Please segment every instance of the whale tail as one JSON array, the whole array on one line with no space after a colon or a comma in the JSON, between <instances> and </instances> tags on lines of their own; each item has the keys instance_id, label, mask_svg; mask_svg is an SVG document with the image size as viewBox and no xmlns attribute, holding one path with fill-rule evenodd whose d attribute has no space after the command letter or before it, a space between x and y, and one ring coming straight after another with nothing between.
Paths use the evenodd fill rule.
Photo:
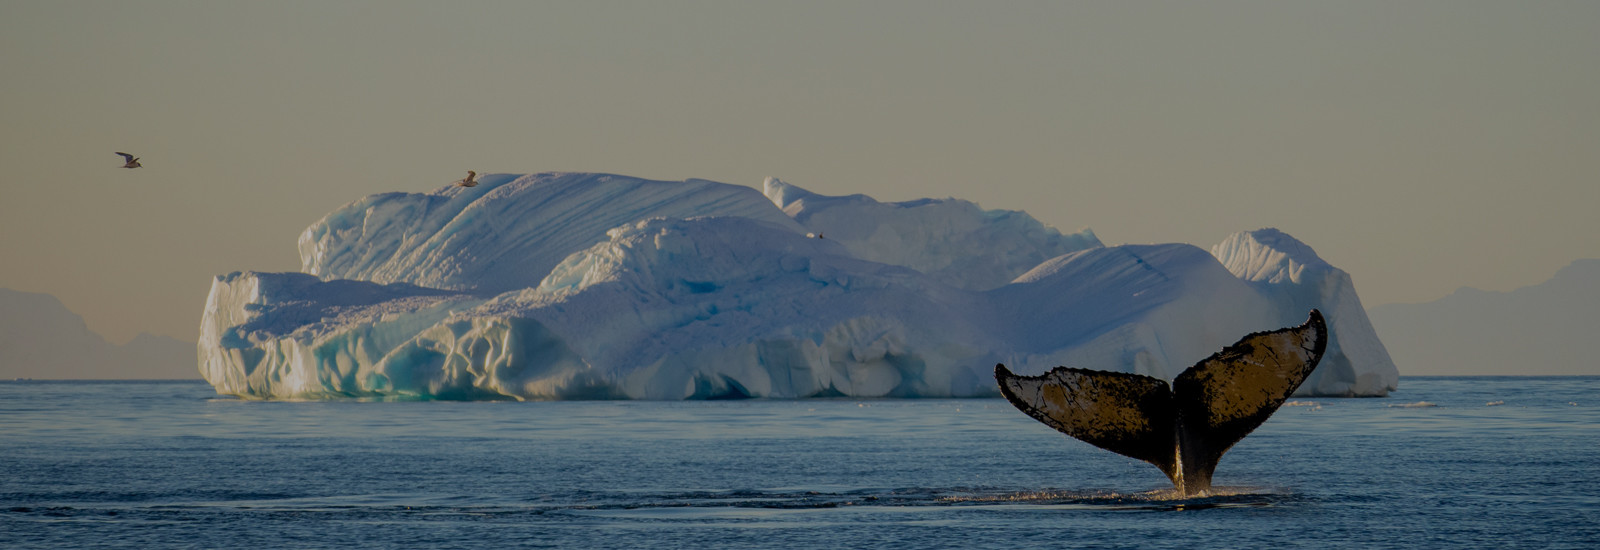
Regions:
<instances>
[{"instance_id":1,"label":"whale tail","mask_svg":"<svg viewBox=\"0 0 1600 550\"><path fill-rule=\"evenodd\" d=\"M1135 374L1060 367L1040 376L1018 376L999 363L994 372L1003 396L1024 413L1068 435L1104 449L1154 464L1167 475L1179 492L1187 496L1209 490L1214 469L1225 452L1271 416L1314 370L1327 346L1327 326L1320 312L1312 309L1309 319L1301 326L1251 334L1185 370L1169 385L1161 379Z\"/></svg>"}]
</instances>

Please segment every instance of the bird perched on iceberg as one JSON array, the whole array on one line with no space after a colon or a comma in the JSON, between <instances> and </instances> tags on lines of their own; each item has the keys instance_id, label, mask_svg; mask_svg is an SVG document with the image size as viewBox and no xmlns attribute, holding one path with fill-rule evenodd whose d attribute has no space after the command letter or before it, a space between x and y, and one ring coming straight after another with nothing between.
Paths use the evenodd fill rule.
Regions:
<instances>
[{"instance_id":1,"label":"bird perched on iceberg","mask_svg":"<svg viewBox=\"0 0 1600 550\"><path fill-rule=\"evenodd\" d=\"M116 152L117 155L124 157L125 161L123 168L129 168L129 169L142 167L141 166L139 159L127 153L121 152Z\"/></svg>"},{"instance_id":2,"label":"bird perched on iceberg","mask_svg":"<svg viewBox=\"0 0 1600 550\"><path fill-rule=\"evenodd\" d=\"M475 171L469 170L467 177L455 183L456 185L464 187L473 187L477 185L476 176Z\"/></svg>"}]
</instances>

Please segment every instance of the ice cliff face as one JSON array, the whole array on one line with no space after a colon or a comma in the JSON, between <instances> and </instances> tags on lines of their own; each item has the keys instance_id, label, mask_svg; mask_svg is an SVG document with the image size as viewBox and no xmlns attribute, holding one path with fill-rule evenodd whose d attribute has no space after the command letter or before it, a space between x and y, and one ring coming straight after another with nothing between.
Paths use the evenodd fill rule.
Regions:
<instances>
[{"instance_id":1,"label":"ice cliff face","mask_svg":"<svg viewBox=\"0 0 1600 550\"><path fill-rule=\"evenodd\" d=\"M398 283L389 285L349 280L323 281L306 274L237 272L215 277L202 319L199 349L201 374L221 393L255 397L318 398L338 396L375 397L393 394L410 395L459 396L443 385L410 386L412 363L406 362L402 345L411 343L421 333L439 324L453 311L483 301L464 294ZM400 388L389 381L391 371L402 371Z\"/></svg>"},{"instance_id":2,"label":"ice cliff face","mask_svg":"<svg viewBox=\"0 0 1600 550\"><path fill-rule=\"evenodd\" d=\"M1205 251L1188 245L1102 247L1090 232L1064 236L1020 212L987 212L956 200L886 204L863 197L824 197L769 179L765 197L748 188L699 181L659 182L594 174L486 175L478 188L445 188L426 194L381 194L347 205L310 227L300 239L306 273L234 273L214 281L201 329L201 372L222 393L258 398L342 397L484 399L996 396L991 371L1000 360L1026 373L1065 364L1170 377L1246 333L1297 323L1325 297L1237 277ZM1354 394L1367 365L1354 362L1317 391ZM1393 384L1362 387L1380 394Z\"/></svg>"}]
</instances>

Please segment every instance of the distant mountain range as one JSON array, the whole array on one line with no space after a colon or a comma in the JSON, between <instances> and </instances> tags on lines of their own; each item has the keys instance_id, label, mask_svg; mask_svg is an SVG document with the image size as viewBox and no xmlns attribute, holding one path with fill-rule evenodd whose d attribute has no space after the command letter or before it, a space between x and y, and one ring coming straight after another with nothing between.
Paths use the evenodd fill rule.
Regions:
<instances>
[{"instance_id":1,"label":"distant mountain range","mask_svg":"<svg viewBox=\"0 0 1600 550\"><path fill-rule=\"evenodd\" d=\"M1402 375L1600 375L1600 354L1595 354L1594 343L1600 333L1596 312L1600 310L1600 259L1583 259L1564 267L1546 282L1506 292L1492 292L1465 287L1437 301L1417 304L1390 304L1368 308L1369 318Z\"/></svg>"},{"instance_id":2,"label":"distant mountain range","mask_svg":"<svg viewBox=\"0 0 1600 550\"><path fill-rule=\"evenodd\" d=\"M141 334L126 344L114 345L89 329L81 316L69 310L52 295L0 289L0 379L28 378L35 379L198 379L196 344L167 337Z\"/></svg>"}]
</instances>

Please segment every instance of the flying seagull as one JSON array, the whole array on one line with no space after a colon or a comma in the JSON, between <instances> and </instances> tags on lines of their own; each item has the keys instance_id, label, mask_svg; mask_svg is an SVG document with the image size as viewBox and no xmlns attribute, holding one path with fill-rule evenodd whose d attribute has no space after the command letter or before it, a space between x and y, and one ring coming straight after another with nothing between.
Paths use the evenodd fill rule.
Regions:
<instances>
[{"instance_id":1,"label":"flying seagull","mask_svg":"<svg viewBox=\"0 0 1600 550\"><path fill-rule=\"evenodd\" d=\"M466 178L459 180L456 184L463 187L473 187L477 185L476 176L475 171L469 170Z\"/></svg>"},{"instance_id":2,"label":"flying seagull","mask_svg":"<svg viewBox=\"0 0 1600 550\"><path fill-rule=\"evenodd\" d=\"M125 161L123 168L129 168L129 169L142 167L141 166L139 159L127 153L121 152L116 152L117 155L124 157Z\"/></svg>"}]
</instances>

